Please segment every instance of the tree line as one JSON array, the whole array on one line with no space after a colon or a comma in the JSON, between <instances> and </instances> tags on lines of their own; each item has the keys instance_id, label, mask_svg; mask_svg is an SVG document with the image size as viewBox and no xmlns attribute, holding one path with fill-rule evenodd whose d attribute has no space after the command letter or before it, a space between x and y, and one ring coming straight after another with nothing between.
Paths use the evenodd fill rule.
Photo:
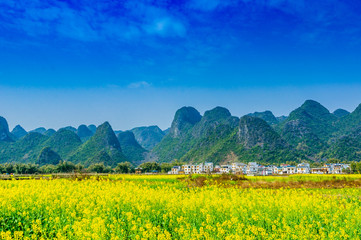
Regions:
<instances>
[{"instance_id":1,"label":"tree line","mask_svg":"<svg viewBox=\"0 0 361 240\"><path fill-rule=\"evenodd\" d=\"M113 168L102 163L96 163L91 165L87 167L81 164L75 164L71 162L67 161L62 161L56 165L46 165L40 166L37 164L27 163L10 163L0 164L0 174L40 174L63 173L79 172L90 173L134 173L137 171L143 172L141 173L152 172L167 173L174 166L180 166L186 163L176 160L170 163L145 162L136 167L129 162L124 162L117 164L117 166ZM345 173L354 173L361 174L361 162L350 162L350 169L346 170ZM326 162L327 163L336 163L341 161L335 161L335 158ZM320 163L318 164L312 164L318 166L310 166L313 167L320 167L325 163ZM287 162L287 164L291 164L291 162ZM297 164L292 162L293 165Z\"/></svg>"},{"instance_id":2,"label":"tree line","mask_svg":"<svg viewBox=\"0 0 361 240\"><path fill-rule=\"evenodd\" d=\"M160 164L155 162L146 162L141 164L137 167L135 167L129 162L124 162L117 164L117 166L113 168L100 163L93 164L86 168L81 164L75 164L71 162L67 161L62 161L56 165L47 165L39 166L38 164L28 163L10 163L0 164L0 174L40 174L63 173L79 172L98 173L135 173L135 171L148 172L155 172L166 173L171 170L172 167L184 164L184 163L177 161L170 163L164 163Z\"/></svg>"}]
</instances>

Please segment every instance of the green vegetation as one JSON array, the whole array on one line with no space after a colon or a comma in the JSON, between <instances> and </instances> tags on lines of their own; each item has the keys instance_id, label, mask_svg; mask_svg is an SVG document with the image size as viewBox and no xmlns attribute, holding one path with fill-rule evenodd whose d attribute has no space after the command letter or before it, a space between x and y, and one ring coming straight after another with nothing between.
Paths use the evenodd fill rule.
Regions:
<instances>
[{"instance_id":1,"label":"green vegetation","mask_svg":"<svg viewBox=\"0 0 361 240\"><path fill-rule=\"evenodd\" d=\"M268 123L270 125L274 125L280 122L279 121L276 117L275 117L271 111L266 111L262 112L256 112L248 114L248 116L256 117L262 119Z\"/></svg>"},{"instance_id":2,"label":"green vegetation","mask_svg":"<svg viewBox=\"0 0 361 240\"><path fill-rule=\"evenodd\" d=\"M41 166L42 165L46 165L50 164L54 165L58 164L61 160L61 157L49 147L44 147L41 151L38 158L37 163L38 164Z\"/></svg>"},{"instance_id":3,"label":"green vegetation","mask_svg":"<svg viewBox=\"0 0 361 240\"><path fill-rule=\"evenodd\" d=\"M134 128L131 130L133 133L137 141L144 149L149 150L153 149L163 138L165 134L158 126L151 126L147 127L140 127Z\"/></svg>"},{"instance_id":4,"label":"green vegetation","mask_svg":"<svg viewBox=\"0 0 361 240\"><path fill-rule=\"evenodd\" d=\"M71 131L64 128L59 130L48 139L43 145L47 147L49 147L53 150L58 153L63 160L67 160L69 157L82 143L80 139L77 134L72 131Z\"/></svg>"},{"instance_id":5,"label":"green vegetation","mask_svg":"<svg viewBox=\"0 0 361 240\"><path fill-rule=\"evenodd\" d=\"M83 142L85 142L90 139L90 137L94 135L94 131L93 133L86 125L80 125L77 130L77 134L82 141Z\"/></svg>"},{"instance_id":6,"label":"green vegetation","mask_svg":"<svg viewBox=\"0 0 361 240\"><path fill-rule=\"evenodd\" d=\"M128 160L136 164L140 164L141 162L145 160L145 156L147 152L147 150L146 150L140 146L140 145L136 140L134 135L133 132L129 131L125 131L118 134L117 137L118 139L123 153Z\"/></svg>"},{"instance_id":7,"label":"green vegetation","mask_svg":"<svg viewBox=\"0 0 361 240\"><path fill-rule=\"evenodd\" d=\"M134 172L134 168L130 162L121 162L123 163L119 163L114 170L117 173L130 173Z\"/></svg>"},{"instance_id":8,"label":"green vegetation","mask_svg":"<svg viewBox=\"0 0 361 240\"><path fill-rule=\"evenodd\" d=\"M13 133L9 133L8 124L4 118L0 118L0 163L12 162L23 163L55 163L60 160L70 161L88 167L94 164L115 167L120 163L129 161L133 167L147 161L155 161L159 163L169 163L176 159L185 162L197 163L207 161L219 164L237 161L249 162L254 161L266 164L307 161L315 166L332 158L337 158L344 162L361 161L361 103L352 113L339 109L331 113L317 101L307 100L304 104L290 113L289 117L275 117L270 111L256 112L240 118L232 116L226 108L218 107L205 112L203 117L196 109L189 107L183 107L176 112L171 127L166 134L156 126L135 128L129 131L119 132L117 137L107 121L97 128L93 125L80 125L78 129L67 127L56 132L52 129L39 128L27 133L20 125L14 128ZM171 165L164 164L160 171L168 172ZM55 155L61 156L59 160Z\"/></svg>"},{"instance_id":9,"label":"green vegetation","mask_svg":"<svg viewBox=\"0 0 361 240\"><path fill-rule=\"evenodd\" d=\"M26 134L27 136L27 134L26 130L19 125L18 125L12 130L11 134L16 138L14 139L19 139L25 136Z\"/></svg>"},{"instance_id":10,"label":"green vegetation","mask_svg":"<svg viewBox=\"0 0 361 240\"><path fill-rule=\"evenodd\" d=\"M83 163L86 167L96 163L103 163L110 166L115 166L119 163L127 160L123 154L118 140L113 131L109 123L105 122L97 128L95 133L89 140L79 147L73 155L68 159L75 163Z\"/></svg>"},{"instance_id":11,"label":"green vegetation","mask_svg":"<svg viewBox=\"0 0 361 240\"><path fill-rule=\"evenodd\" d=\"M335 135L339 136L343 136L349 134L350 134L356 130L361 127L361 103L352 113L345 116L339 119L335 124L338 130Z\"/></svg>"}]
</instances>

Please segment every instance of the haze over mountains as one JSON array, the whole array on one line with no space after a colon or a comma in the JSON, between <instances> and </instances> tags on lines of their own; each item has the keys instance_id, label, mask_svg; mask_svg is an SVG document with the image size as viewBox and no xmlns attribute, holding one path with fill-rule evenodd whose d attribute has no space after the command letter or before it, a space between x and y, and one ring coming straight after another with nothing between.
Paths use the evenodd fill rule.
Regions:
<instances>
[{"instance_id":1,"label":"haze over mountains","mask_svg":"<svg viewBox=\"0 0 361 240\"><path fill-rule=\"evenodd\" d=\"M57 131L40 127L27 133L19 124L10 132L6 119L0 116L0 163L13 162L45 164L56 164L62 160L78 163L88 166L95 163L103 163L110 166L114 166L118 163L128 161L135 166L145 161L171 162L176 159L186 162L195 162L210 161L216 163L221 163L229 161L257 161L263 163L279 163L289 161L318 161L330 158L335 158L345 161L361 161L361 104L351 113L340 108L332 113L318 102L308 99L304 104L290 113L288 117L275 117L271 111L255 112L239 118L232 115L226 108L217 107L205 112L203 116L193 107L184 107L176 111L170 130L162 131L158 126L140 127L126 131L114 131L108 121L97 127L81 125L77 128L70 126L65 127Z\"/></svg>"}]
</instances>

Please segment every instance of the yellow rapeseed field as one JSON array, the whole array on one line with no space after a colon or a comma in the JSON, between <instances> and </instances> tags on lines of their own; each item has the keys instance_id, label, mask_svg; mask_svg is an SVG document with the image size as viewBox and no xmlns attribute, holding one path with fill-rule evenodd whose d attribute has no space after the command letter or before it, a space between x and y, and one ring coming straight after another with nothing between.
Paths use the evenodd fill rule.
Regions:
<instances>
[{"instance_id":1,"label":"yellow rapeseed field","mask_svg":"<svg viewBox=\"0 0 361 240\"><path fill-rule=\"evenodd\" d=\"M276 189L227 187L212 185L201 187L187 187L186 183L177 180L175 176L139 176L113 175L102 179L74 180L67 179L6 181L0 181L0 239L360 239L361 231L361 188L328 189L282 188Z\"/></svg>"}]
</instances>

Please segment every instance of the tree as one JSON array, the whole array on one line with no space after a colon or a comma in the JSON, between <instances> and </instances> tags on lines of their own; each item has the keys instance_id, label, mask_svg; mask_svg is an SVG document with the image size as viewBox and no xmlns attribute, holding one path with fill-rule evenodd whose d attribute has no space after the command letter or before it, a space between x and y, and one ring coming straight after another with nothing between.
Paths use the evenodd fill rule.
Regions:
<instances>
[{"instance_id":1,"label":"tree","mask_svg":"<svg viewBox=\"0 0 361 240\"><path fill-rule=\"evenodd\" d=\"M171 162L172 166L181 166L186 164L186 163L181 161L177 159L175 159L175 160Z\"/></svg>"},{"instance_id":2,"label":"tree","mask_svg":"<svg viewBox=\"0 0 361 240\"><path fill-rule=\"evenodd\" d=\"M97 163L93 164L88 167L88 171L90 172L103 173L108 173L112 171L111 167L103 165L105 164L103 163Z\"/></svg>"},{"instance_id":3,"label":"tree","mask_svg":"<svg viewBox=\"0 0 361 240\"><path fill-rule=\"evenodd\" d=\"M57 167L57 172L63 172L65 173L70 172L74 172L72 171L76 170L76 165L71 162L65 161L60 162L56 167Z\"/></svg>"},{"instance_id":4,"label":"tree","mask_svg":"<svg viewBox=\"0 0 361 240\"><path fill-rule=\"evenodd\" d=\"M52 173L56 173L57 171L58 170L56 165L52 165L48 164L50 165L45 165L40 167L39 170L40 173L44 173L47 174Z\"/></svg>"},{"instance_id":5,"label":"tree","mask_svg":"<svg viewBox=\"0 0 361 240\"><path fill-rule=\"evenodd\" d=\"M139 168L142 168L143 172L159 171L161 170L161 168L159 164L155 162L146 162L139 165Z\"/></svg>"},{"instance_id":6,"label":"tree","mask_svg":"<svg viewBox=\"0 0 361 240\"><path fill-rule=\"evenodd\" d=\"M172 169L173 165L174 164L168 163L163 163L159 166L161 166L161 171L162 173L166 173L170 171Z\"/></svg>"},{"instance_id":7,"label":"tree","mask_svg":"<svg viewBox=\"0 0 361 240\"><path fill-rule=\"evenodd\" d=\"M120 173L129 173L134 172L134 168L132 166L130 162L121 162L123 163L119 163L114 170L115 172Z\"/></svg>"},{"instance_id":8,"label":"tree","mask_svg":"<svg viewBox=\"0 0 361 240\"><path fill-rule=\"evenodd\" d=\"M327 160L327 163L341 163L341 160L339 160L341 159L331 158Z\"/></svg>"}]
</instances>

